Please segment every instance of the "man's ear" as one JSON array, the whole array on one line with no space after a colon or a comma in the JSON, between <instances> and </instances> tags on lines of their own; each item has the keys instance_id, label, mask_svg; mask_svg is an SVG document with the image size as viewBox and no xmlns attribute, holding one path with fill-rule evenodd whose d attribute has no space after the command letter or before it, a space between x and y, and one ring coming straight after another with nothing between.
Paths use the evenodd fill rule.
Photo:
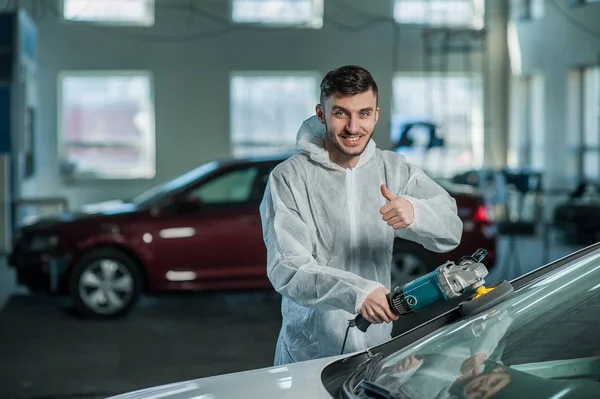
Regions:
<instances>
[{"instance_id":1,"label":"man's ear","mask_svg":"<svg viewBox=\"0 0 600 399\"><path fill-rule=\"evenodd\" d=\"M317 104L315 108L316 114L319 120L322 124L326 124L323 107L322 108L321 104Z\"/></svg>"},{"instance_id":2,"label":"man's ear","mask_svg":"<svg viewBox=\"0 0 600 399\"><path fill-rule=\"evenodd\" d=\"M377 124L379 117L380 108L378 106L375 111L375 124Z\"/></svg>"}]
</instances>

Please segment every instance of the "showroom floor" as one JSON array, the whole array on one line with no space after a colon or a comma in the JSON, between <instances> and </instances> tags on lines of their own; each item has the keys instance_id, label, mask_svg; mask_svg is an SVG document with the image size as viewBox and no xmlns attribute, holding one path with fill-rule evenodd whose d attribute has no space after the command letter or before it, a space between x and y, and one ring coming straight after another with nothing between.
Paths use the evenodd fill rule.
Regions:
<instances>
[{"instance_id":1,"label":"showroom floor","mask_svg":"<svg viewBox=\"0 0 600 399\"><path fill-rule=\"evenodd\" d=\"M32 297L8 287L11 277L2 266L0 305L3 291L6 299L0 318L0 398L42 398L46 399L73 398L94 398L150 386L188 379L270 366L273 358L274 346L280 325L279 300L275 295L267 293L226 293L145 298L137 309L128 317L121 320L102 322L79 319L70 313L68 303L39 297ZM523 273L541 265L541 245L539 240L522 240L518 242ZM518 270L497 268L491 271L488 281L512 277ZM563 246L553 248L550 259L557 259L575 249Z\"/></svg>"},{"instance_id":2,"label":"showroom floor","mask_svg":"<svg viewBox=\"0 0 600 399\"><path fill-rule=\"evenodd\" d=\"M0 398L30 398L97 397L169 382L267 366L271 364L280 321L278 304L272 295L248 294L174 296L157 299L145 299L131 316L122 320L103 322L78 319L71 314L67 305L22 295L13 295L0 315Z\"/></svg>"}]
</instances>

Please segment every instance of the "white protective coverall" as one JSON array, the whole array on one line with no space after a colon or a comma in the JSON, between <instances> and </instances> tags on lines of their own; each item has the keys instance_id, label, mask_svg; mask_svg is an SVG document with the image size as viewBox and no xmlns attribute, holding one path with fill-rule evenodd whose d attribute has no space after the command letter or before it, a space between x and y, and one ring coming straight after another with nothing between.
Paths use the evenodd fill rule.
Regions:
<instances>
[{"instance_id":1,"label":"white protective coverall","mask_svg":"<svg viewBox=\"0 0 600 399\"><path fill-rule=\"evenodd\" d=\"M273 286L282 296L282 326L276 348L275 365L302 361L340 354L348 321L358 314L367 295L379 286L390 289L393 242L396 236L415 241L434 252L448 252L459 244L462 234L462 223L458 216L455 200L420 169L408 163L396 152L378 150L371 139L355 168L345 169L331 161L328 153L324 148L324 125L314 116L305 121L299 129L296 146L301 151L280 164L272 171L260 208L264 239L267 250L267 274ZM414 206L414 221L409 227L395 230L382 219L380 209L387 201L381 192L380 184L386 184L390 192L405 198ZM360 351L391 339L392 324L383 323L371 326L366 333L354 328L349 333L345 353Z\"/></svg>"}]
</instances>

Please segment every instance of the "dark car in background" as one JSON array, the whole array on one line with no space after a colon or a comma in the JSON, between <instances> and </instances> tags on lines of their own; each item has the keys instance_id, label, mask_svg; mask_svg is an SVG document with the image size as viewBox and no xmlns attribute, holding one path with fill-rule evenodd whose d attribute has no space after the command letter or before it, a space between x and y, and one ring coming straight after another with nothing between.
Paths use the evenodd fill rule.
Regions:
<instances>
[{"instance_id":1,"label":"dark car in background","mask_svg":"<svg viewBox=\"0 0 600 399\"><path fill-rule=\"evenodd\" d=\"M564 240L568 243L579 245L590 245L600 241L600 182L587 181L579 184L575 190L571 192L567 200L558 204L554 211L554 225L558 232L562 233Z\"/></svg>"},{"instance_id":2,"label":"dark car in background","mask_svg":"<svg viewBox=\"0 0 600 399\"><path fill-rule=\"evenodd\" d=\"M105 317L121 315L130 310L142 293L236 289L262 289L272 287L266 275L266 251L263 239L259 208L270 172L290 155L245 159L231 159L207 162L184 174L157 186L128 201L113 201L87 206L77 213L63 214L55 218L40 220L20 228L8 263L16 270L18 283L33 291L71 296L77 308L86 315ZM445 262L481 248L488 250L487 266L491 267L496 261L496 235L490 209L483 196L470 187L440 182L457 201L459 215L464 225L463 241L453 252L442 254L434 253L413 242L397 240L394 250L393 284L397 285L411 280Z\"/></svg>"}]
</instances>

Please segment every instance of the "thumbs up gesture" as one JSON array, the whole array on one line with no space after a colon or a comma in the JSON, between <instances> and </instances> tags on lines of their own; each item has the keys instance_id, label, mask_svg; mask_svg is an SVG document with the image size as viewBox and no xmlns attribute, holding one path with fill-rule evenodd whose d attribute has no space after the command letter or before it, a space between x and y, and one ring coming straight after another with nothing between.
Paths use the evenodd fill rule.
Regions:
<instances>
[{"instance_id":1,"label":"thumbs up gesture","mask_svg":"<svg viewBox=\"0 0 600 399\"><path fill-rule=\"evenodd\" d=\"M414 217L414 209L411 203L407 200L401 197L394 196L388 189L384 183L381 187L381 193L389 202L380 209L380 212L384 221L395 229L404 228L412 224Z\"/></svg>"}]
</instances>

